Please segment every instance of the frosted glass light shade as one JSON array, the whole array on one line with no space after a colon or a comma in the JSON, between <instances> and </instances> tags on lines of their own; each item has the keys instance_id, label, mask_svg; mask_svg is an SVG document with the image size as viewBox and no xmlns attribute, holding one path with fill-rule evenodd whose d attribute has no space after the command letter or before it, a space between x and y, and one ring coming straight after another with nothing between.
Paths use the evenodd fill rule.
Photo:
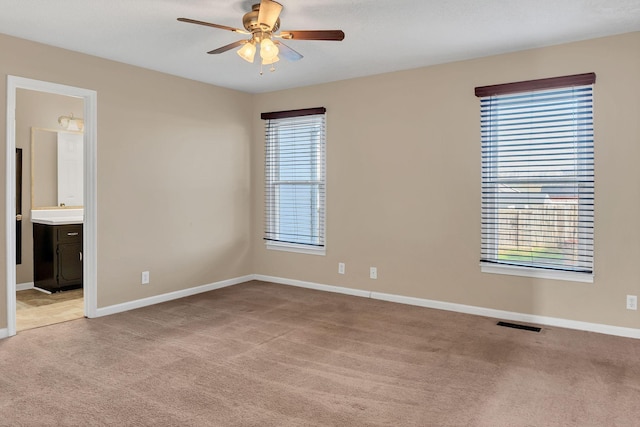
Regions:
<instances>
[{"instance_id":1,"label":"frosted glass light shade","mask_svg":"<svg viewBox=\"0 0 640 427\"><path fill-rule=\"evenodd\" d=\"M61 116L58 118L58 122L62 128L73 131L83 131L84 123L83 119L75 118L72 113L71 116Z\"/></svg>"},{"instance_id":2,"label":"frosted glass light shade","mask_svg":"<svg viewBox=\"0 0 640 427\"><path fill-rule=\"evenodd\" d=\"M247 42L237 51L238 55L242 58L248 62L253 63L255 54L256 52L256 45L251 42Z\"/></svg>"},{"instance_id":3,"label":"frosted glass light shade","mask_svg":"<svg viewBox=\"0 0 640 427\"><path fill-rule=\"evenodd\" d=\"M275 45L271 39L266 38L261 41L261 46L260 55L263 60L270 60L278 56L279 51L278 47Z\"/></svg>"}]
</instances>

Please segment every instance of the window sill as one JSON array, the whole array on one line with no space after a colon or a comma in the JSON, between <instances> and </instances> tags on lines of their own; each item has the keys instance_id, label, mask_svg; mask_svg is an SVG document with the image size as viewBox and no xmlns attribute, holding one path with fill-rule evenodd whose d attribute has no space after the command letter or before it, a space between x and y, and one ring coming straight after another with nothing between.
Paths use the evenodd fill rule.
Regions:
<instances>
[{"instance_id":1,"label":"window sill","mask_svg":"<svg viewBox=\"0 0 640 427\"><path fill-rule=\"evenodd\" d=\"M580 282L589 283L593 283L594 279L594 275L591 273L584 273L564 271L558 271L548 270L526 267L480 263L481 271L484 273L499 274L546 279Z\"/></svg>"},{"instance_id":2,"label":"window sill","mask_svg":"<svg viewBox=\"0 0 640 427\"><path fill-rule=\"evenodd\" d=\"M325 247L319 247L300 244L287 243L268 241L270 242L265 242L265 245L268 250L274 250L290 252L306 254L315 255L325 256L326 252Z\"/></svg>"}]
</instances>

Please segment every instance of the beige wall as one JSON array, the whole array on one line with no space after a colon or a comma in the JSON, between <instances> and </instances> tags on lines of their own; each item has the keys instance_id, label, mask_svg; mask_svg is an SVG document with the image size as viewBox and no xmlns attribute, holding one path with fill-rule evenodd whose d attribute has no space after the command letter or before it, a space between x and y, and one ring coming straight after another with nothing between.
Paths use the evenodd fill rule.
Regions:
<instances>
[{"instance_id":1,"label":"beige wall","mask_svg":"<svg viewBox=\"0 0 640 427\"><path fill-rule=\"evenodd\" d=\"M252 99L250 95L6 36L0 34L0 81L0 99L6 99L6 76L11 75L64 84L97 91L98 107L98 308L249 274L250 141L251 129L247 125ZM6 327L6 285L0 280L0 328ZM6 277L5 244L0 246L0 277ZM151 271L151 284L144 286L140 285L140 275L143 270ZM0 173L0 199L5 200L5 175ZM0 135L6 135L5 120L0 118ZM0 102L0 117L6 117L6 104ZM0 227L1 240L6 241L5 229ZM0 151L0 162L5 162L5 149ZM0 221L6 220L2 209Z\"/></svg>"},{"instance_id":2,"label":"beige wall","mask_svg":"<svg viewBox=\"0 0 640 427\"><path fill-rule=\"evenodd\" d=\"M254 96L0 35L0 51L8 61L0 62L0 76L15 75L92 89L98 92L98 307L102 307L252 273L526 313L621 326L640 328L640 313L625 310L625 294L640 294L635 264L640 257L640 195L637 189L640 171L636 166L640 153L640 32L626 35ZM590 284L485 274L479 271L480 219L479 103L472 93L475 86L594 71L597 75L595 94L596 158L595 283ZM263 196L263 126L259 112L320 106L328 108L327 256L322 257L264 250L262 238ZM0 285L0 328L5 327L6 307L4 287ZM151 285L140 286L140 271L151 270ZM5 246L0 247L0 274L5 275ZM368 266L378 266L378 281L368 279ZM337 262L346 262L347 275L337 275ZM0 86L0 100L6 96L4 84ZM0 118L6 113L1 103ZM0 133L6 132L1 120Z\"/></svg>"},{"instance_id":3,"label":"beige wall","mask_svg":"<svg viewBox=\"0 0 640 427\"><path fill-rule=\"evenodd\" d=\"M640 328L640 312L625 310L626 294L640 294L637 266L640 258L640 170L637 166L640 151L640 32L624 35L316 86L258 95L254 104L253 197L253 272L260 274L524 313L635 328ZM480 232L480 157L479 104L473 87L595 71L596 193L595 230L595 283L589 284L480 273L479 264ZM263 210L263 145L260 112L312 107L327 107L327 255L323 257L265 250L261 237ZM378 280L368 279L370 265L378 267ZM346 262L346 275L337 274L337 262Z\"/></svg>"},{"instance_id":4,"label":"beige wall","mask_svg":"<svg viewBox=\"0 0 640 427\"><path fill-rule=\"evenodd\" d=\"M61 129L57 121L59 116L72 114L76 117L83 117L83 99L21 89L18 89L16 99L16 148L23 148L23 177L22 206L23 210L22 233L22 264L16 266L16 280L17 284L33 282L33 227L30 219L31 201L31 127L56 130ZM57 202L57 150L57 133L42 130L36 132L36 144L40 143L36 150L40 166L49 166L33 172L40 175L40 179L36 179L39 185L39 194L49 194L52 201L48 206L55 206Z\"/></svg>"}]
</instances>

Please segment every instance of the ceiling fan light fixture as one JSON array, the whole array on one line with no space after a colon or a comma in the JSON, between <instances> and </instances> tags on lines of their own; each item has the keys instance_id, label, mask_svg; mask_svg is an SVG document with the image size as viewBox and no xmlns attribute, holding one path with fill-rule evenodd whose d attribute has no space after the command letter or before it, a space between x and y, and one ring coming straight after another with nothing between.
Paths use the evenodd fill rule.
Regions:
<instances>
[{"instance_id":1,"label":"ceiling fan light fixture","mask_svg":"<svg viewBox=\"0 0 640 427\"><path fill-rule=\"evenodd\" d=\"M261 47L260 51L260 55L263 60L270 60L278 56L279 50L277 46L276 46L270 38L263 38L260 43Z\"/></svg>"},{"instance_id":2,"label":"ceiling fan light fixture","mask_svg":"<svg viewBox=\"0 0 640 427\"><path fill-rule=\"evenodd\" d=\"M244 29L186 18L178 18L178 21L210 27L250 36L250 39L241 39L207 52L209 54L220 54L238 48L236 53L247 62L253 63L257 52L258 45L260 45L260 61L262 65L271 65L270 71L276 70L274 64L280 60L278 55L281 54L286 60L295 61L302 59L302 55L284 43L279 39L290 40L309 40L342 41L345 36L343 30L310 30L280 31L280 16L283 9L283 5L273 0L253 0L257 2L251 6L251 11L243 14L242 21Z\"/></svg>"},{"instance_id":3,"label":"ceiling fan light fixture","mask_svg":"<svg viewBox=\"0 0 640 427\"><path fill-rule=\"evenodd\" d=\"M254 40L251 40L243 45L237 52L240 57L246 61L253 64L256 51L256 47L253 41Z\"/></svg>"}]
</instances>

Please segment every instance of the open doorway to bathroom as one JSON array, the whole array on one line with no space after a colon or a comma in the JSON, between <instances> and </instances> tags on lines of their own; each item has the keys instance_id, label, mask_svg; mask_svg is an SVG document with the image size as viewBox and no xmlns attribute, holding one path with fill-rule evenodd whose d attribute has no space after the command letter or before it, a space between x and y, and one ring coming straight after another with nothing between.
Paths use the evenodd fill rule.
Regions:
<instances>
[{"instance_id":1,"label":"open doorway to bathroom","mask_svg":"<svg viewBox=\"0 0 640 427\"><path fill-rule=\"evenodd\" d=\"M18 290L16 294L16 328L17 332L67 321L79 319L84 317L83 293L83 289L81 288L53 293L44 293L34 288L22 290Z\"/></svg>"},{"instance_id":2,"label":"open doorway to bathroom","mask_svg":"<svg viewBox=\"0 0 640 427\"><path fill-rule=\"evenodd\" d=\"M16 89L15 145L22 161L16 158L16 331L20 331L84 317L82 243L84 173L83 164L84 99L76 97L25 89Z\"/></svg>"},{"instance_id":3,"label":"open doorway to bathroom","mask_svg":"<svg viewBox=\"0 0 640 427\"><path fill-rule=\"evenodd\" d=\"M96 169L97 160L96 127L97 92L91 90L13 76L7 76L7 161L6 174L7 184L6 201L7 323L6 336L15 335L16 331L81 317L95 317L97 309L97 220ZM80 144L82 152L73 156L60 157L58 146L70 143L69 138ZM73 183L71 171L80 167L80 176L71 187L61 191L59 182ZM19 167L13 160L16 152L21 152L22 163ZM43 248L47 251L44 263L36 259ZM40 141L53 140L47 149ZM47 228L51 230L38 237L39 230ZM35 166L34 156L45 163ZM46 154L53 146L58 152ZM63 171L62 177L57 173L58 169ZM17 184L22 181L22 191ZM21 179L17 179L21 168ZM67 145L67 149L76 150Z\"/></svg>"}]
</instances>

